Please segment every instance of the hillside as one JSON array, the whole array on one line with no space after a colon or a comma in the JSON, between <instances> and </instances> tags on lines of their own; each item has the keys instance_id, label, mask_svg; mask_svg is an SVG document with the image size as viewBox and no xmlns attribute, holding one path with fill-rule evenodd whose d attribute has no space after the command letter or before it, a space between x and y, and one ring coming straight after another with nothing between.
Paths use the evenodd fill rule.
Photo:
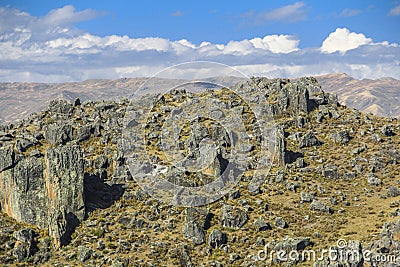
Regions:
<instances>
[{"instance_id":1,"label":"hillside","mask_svg":"<svg viewBox=\"0 0 400 267\"><path fill-rule=\"evenodd\" d=\"M331 93L337 94L341 103L353 108L366 112L370 112L375 115L391 117L400 117L400 81L392 78L383 78L375 80L368 79L358 80L351 77L343 73L339 74L332 74L316 77L324 90Z\"/></svg>"},{"instance_id":2,"label":"hillside","mask_svg":"<svg viewBox=\"0 0 400 267\"><path fill-rule=\"evenodd\" d=\"M365 261L377 266L395 266L400 244L400 124L398 119L373 116L339 104L335 96L323 91L315 78L306 77L295 80L256 78L225 88L216 88L200 91L195 87L192 93L186 88L178 88L160 95L151 94L130 99L87 101L53 100L43 111L30 115L19 123L0 125L0 266L264 266L268 264L287 266L362 266ZM330 257L320 252L336 245L336 253L369 252L371 259L363 258ZM316 252L317 262L299 257L304 250ZM285 260L277 255L279 251L298 255Z\"/></svg>"},{"instance_id":3,"label":"hillside","mask_svg":"<svg viewBox=\"0 0 400 267\"><path fill-rule=\"evenodd\" d=\"M71 101L79 97L81 101L96 100L115 100L125 97L129 97L139 89L144 93L158 93L163 92L165 88L172 88L172 87L189 81L161 78L123 78L116 80L109 80L101 79L67 83L55 83L51 84L45 83L0 83L0 123L8 123L25 118L31 113L40 111L49 105L50 101L54 99L63 99ZM400 95L400 81L389 78L374 80L357 80L345 74L331 74L317 77L317 79L325 91L330 93L337 94L340 102L350 107L366 112L370 112L376 115L390 117L400 117L400 107L399 103ZM229 77L216 77L203 80L207 82L221 84L225 86L230 86L245 79L244 78L227 76ZM200 89L205 89L204 85L199 85Z\"/></svg>"}]
</instances>

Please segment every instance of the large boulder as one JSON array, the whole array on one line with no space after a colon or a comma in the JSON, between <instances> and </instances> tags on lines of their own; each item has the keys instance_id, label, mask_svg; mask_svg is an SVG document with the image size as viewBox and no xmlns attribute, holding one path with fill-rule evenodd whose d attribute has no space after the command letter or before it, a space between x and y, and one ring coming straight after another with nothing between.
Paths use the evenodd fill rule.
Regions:
<instances>
[{"instance_id":1,"label":"large boulder","mask_svg":"<svg viewBox=\"0 0 400 267\"><path fill-rule=\"evenodd\" d=\"M253 78L253 80L258 87L265 92L265 96L271 108L272 114L276 116L287 115L298 115L304 113L306 114L315 109L320 105L333 104L337 104L337 97L327 94L323 91L315 78L311 77L305 77L291 82L289 79L277 79L257 78Z\"/></svg>"}]
</instances>

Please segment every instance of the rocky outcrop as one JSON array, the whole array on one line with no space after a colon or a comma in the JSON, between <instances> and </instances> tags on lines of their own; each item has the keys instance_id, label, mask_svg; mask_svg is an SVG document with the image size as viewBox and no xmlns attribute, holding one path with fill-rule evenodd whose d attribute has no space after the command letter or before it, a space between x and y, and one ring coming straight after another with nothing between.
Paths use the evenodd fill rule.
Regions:
<instances>
[{"instance_id":1,"label":"rocky outcrop","mask_svg":"<svg viewBox=\"0 0 400 267\"><path fill-rule=\"evenodd\" d=\"M292 82L288 79L276 79L254 78L254 81L259 88L266 92L265 96L271 108L272 113L276 116L287 115L296 116L303 113L306 114L315 109L320 105L332 104L337 105L337 99L334 95L327 94L323 91L315 78L311 77L304 77Z\"/></svg>"},{"instance_id":2,"label":"rocky outcrop","mask_svg":"<svg viewBox=\"0 0 400 267\"><path fill-rule=\"evenodd\" d=\"M63 147L47 149L44 157L28 157L17 162L14 168L3 171L0 175L0 186L1 190L0 197L2 210L12 217L20 221L29 223L49 230L50 235L52 236L57 247L67 244L70 236L75 228L84 217L83 182L84 169L83 168L83 157L81 152L79 146L68 145Z\"/></svg>"},{"instance_id":3,"label":"rocky outcrop","mask_svg":"<svg viewBox=\"0 0 400 267\"><path fill-rule=\"evenodd\" d=\"M48 222L49 232L54 239L56 246L60 246L68 243L70 236L78 225L83 220L85 213L83 180L84 176L84 167L83 156L79 146L72 145L53 149L49 148L46 152L46 170L44 176L45 180L49 212L50 213L47 218L51 220Z\"/></svg>"},{"instance_id":4,"label":"rocky outcrop","mask_svg":"<svg viewBox=\"0 0 400 267\"><path fill-rule=\"evenodd\" d=\"M26 228L19 231L17 231L13 233L13 237L17 240L17 244L14 247L13 253L16 259L20 262L25 260L30 256L34 255L34 254L37 250L37 245L35 239L37 235L33 230L29 228Z\"/></svg>"},{"instance_id":5,"label":"rocky outcrop","mask_svg":"<svg viewBox=\"0 0 400 267\"><path fill-rule=\"evenodd\" d=\"M267 245L269 250L301 251L315 244L317 249L326 246L337 229L361 240L367 240L363 233L353 233L353 226L342 219L360 216L360 204L368 210L361 219L375 219L377 226L400 214L398 171L400 156L398 149L399 127L397 120L385 121L336 105L334 98L322 92L312 77L291 82L285 79L268 80L263 78L256 78L237 86L246 97L241 98L225 89L195 94L174 90L156 99L148 96L139 101L131 100L80 102L53 101L48 109L14 125L0 126L0 249L0 266L22 261L30 265L53 264L124 266L137 265L212 266L263 266L265 262L257 262L257 251ZM151 198L152 190L162 179L181 188L191 188L193 193L211 184L210 197L220 193L219 183L233 185L225 195L200 208L188 207L205 203L201 197L190 199L183 208L172 206L179 203L182 191L178 190L172 202ZM394 252L397 248L398 227L390 224L373 249L376 253ZM187 122L181 117L170 119L170 115L183 114L183 98L188 100L192 111L204 110L203 117L189 116ZM362 261L323 261L317 266L361 266ZM293 233L303 233L304 228L310 238L292 236L276 242L270 242L267 237L280 238ZM261 126L273 128L274 135L265 135L266 146L261 146ZM360 251L360 243L350 241L341 251ZM301 265L301 259L285 262L272 259L272 264ZM244 124L243 132L234 131L240 126L232 122L232 115ZM371 205L370 197L388 199L377 206ZM379 144L368 143L374 135L380 136ZM271 117L267 110L274 110L274 121L266 122ZM127 139L133 144L126 152L124 146ZM270 166L275 156L281 166ZM140 179L149 180L149 188L144 187ZM125 121L129 109L135 115ZM267 147L276 149L269 158ZM132 140L122 135L125 128ZM53 250L68 243L72 244L60 250ZM147 113L146 107L151 105L155 107ZM230 172L228 165L236 162ZM88 220L75 229L87 216ZM133 150L136 157L127 156ZM256 107L245 103L256 103ZM235 185L233 177L239 179ZM260 94L266 94L266 100Z\"/></svg>"}]
</instances>

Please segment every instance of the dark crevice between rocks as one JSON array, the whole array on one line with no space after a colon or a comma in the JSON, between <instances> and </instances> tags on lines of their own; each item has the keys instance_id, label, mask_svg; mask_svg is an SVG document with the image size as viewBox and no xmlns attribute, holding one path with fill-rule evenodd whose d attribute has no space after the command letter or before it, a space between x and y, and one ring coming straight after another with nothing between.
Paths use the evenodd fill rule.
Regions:
<instances>
[{"instance_id":1,"label":"dark crevice between rocks","mask_svg":"<svg viewBox=\"0 0 400 267\"><path fill-rule=\"evenodd\" d=\"M206 217L205 220L203 229L205 230L209 230L207 229L211 228L211 223L212 219L216 216L213 213L209 212Z\"/></svg>"},{"instance_id":2,"label":"dark crevice between rocks","mask_svg":"<svg viewBox=\"0 0 400 267\"><path fill-rule=\"evenodd\" d=\"M300 158L301 158L305 156L303 154L299 152L295 152L288 150L286 150L285 153L284 157L285 164L290 164L296 162L297 159Z\"/></svg>"},{"instance_id":3,"label":"dark crevice between rocks","mask_svg":"<svg viewBox=\"0 0 400 267\"><path fill-rule=\"evenodd\" d=\"M62 245L66 245L70 243L72 239L72 235L75 231L76 227L78 227L80 224L81 223L79 219L76 215L71 212L70 212L65 215L65 231L60 237L60 244ZM59 218L59 224L62 224L63 219L61 218Z\"/></svg>"},{"instance_id":4,"label":"dark crevice between rocks","mask_svg":"<svg viewBox=\"0 0 400 267\"><path fill-rule=\"evenodd\" d=\"M104 182L98 175L94 175L85 173L84 178L84 191L85 213L85 217L87 217L88 213L100 208L100 209L104 209L109 207L116 201L120 199L123 195L125 190L122 184L114 184L110 185Z\"/></svg>"}]
</instances>

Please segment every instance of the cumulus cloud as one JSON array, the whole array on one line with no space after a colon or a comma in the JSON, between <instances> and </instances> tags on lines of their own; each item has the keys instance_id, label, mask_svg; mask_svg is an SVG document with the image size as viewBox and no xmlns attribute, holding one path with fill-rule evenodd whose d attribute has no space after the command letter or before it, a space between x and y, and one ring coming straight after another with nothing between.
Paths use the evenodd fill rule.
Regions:
<instances>
[{"instance_id":1,"label":"cumulus cloud","mask_svg":"<svg viewBox=\"0 0 400 267\"><path fill-rule=\"evenodd\" d=\"M137 38L115 35L101 37L78 29L74 26L76 22L99 15L92 10L76 11L71 5L50 12L41 18L9 8L0 8L0 81L20 81L55 82L76 81L95 78L111 78L151 76L166 67L183 62L199 60L220 62L231 66L249 75L262 75L270 77L288 77L323 74L335 72L345 72L357 78L378 78L384 76L400 77L400 66L398 56L400 52L399 45L386 42L377 43L360 33L354 33L347 29L338 29L327 37L320 48L299 48L300 41L297 37L289 35L270 35L240 40L232 40L225 43L214 43L205 41L197 45L186 39L172 40L157 37Z\"/></svg>"},{"instance_id":2,"label":"cumulus cloud","mask_svg":"<svg viewBox=\"0 0 400 267\"><path fill-rule=\"evenodd\" d=\"M388 14L390 16L400 16L400 5L399 5L395 7L390 10Z\"/></svg>"},{"instance_id":3,"label":"cumulus cloud","mask_svg":"<svg viewBox=\"0 0 400 267\"><path fill-rule=\"evenodd\" d=\"M263 24L266 22L271 21L292 22L296 22L304 20L307 18L307 11L305 8L305 3L301 2L297 2L290 5L283 6L279 8L272 10L261 12L249 12L243 15L247 20L251 20L251 24L258 25Z\"/></svg>"},{"instance_id":4,"label":"cumulus cloud","mask_svg":"<svg viewBox=\"0 0 400 267\"><path fill-rule=\"evenodd\" d=\"M324 41L321 48L321 52L331 53L339 51L339 52L344 53L352 49L354 49L364 45L372 43L372 39L368 38L363 34L354 33L345 28L337 28L335 32L331 33Z\"/></svg>"},{"instance_id":5,"label":"cumulus cloud","mask_svg":"<svg viewBox=\"0 0 400 267\"><path fill-rule=\"evenodd\" d=\"M298 46L300 41L301 40L299 40L292 36L286 35L269 35L262 38L264 39L259 38L255 38L251 40L252 44L257 48L265 49L269 50L274 53L288 53L299 50Z\"/></svg>"}]
</instances>

